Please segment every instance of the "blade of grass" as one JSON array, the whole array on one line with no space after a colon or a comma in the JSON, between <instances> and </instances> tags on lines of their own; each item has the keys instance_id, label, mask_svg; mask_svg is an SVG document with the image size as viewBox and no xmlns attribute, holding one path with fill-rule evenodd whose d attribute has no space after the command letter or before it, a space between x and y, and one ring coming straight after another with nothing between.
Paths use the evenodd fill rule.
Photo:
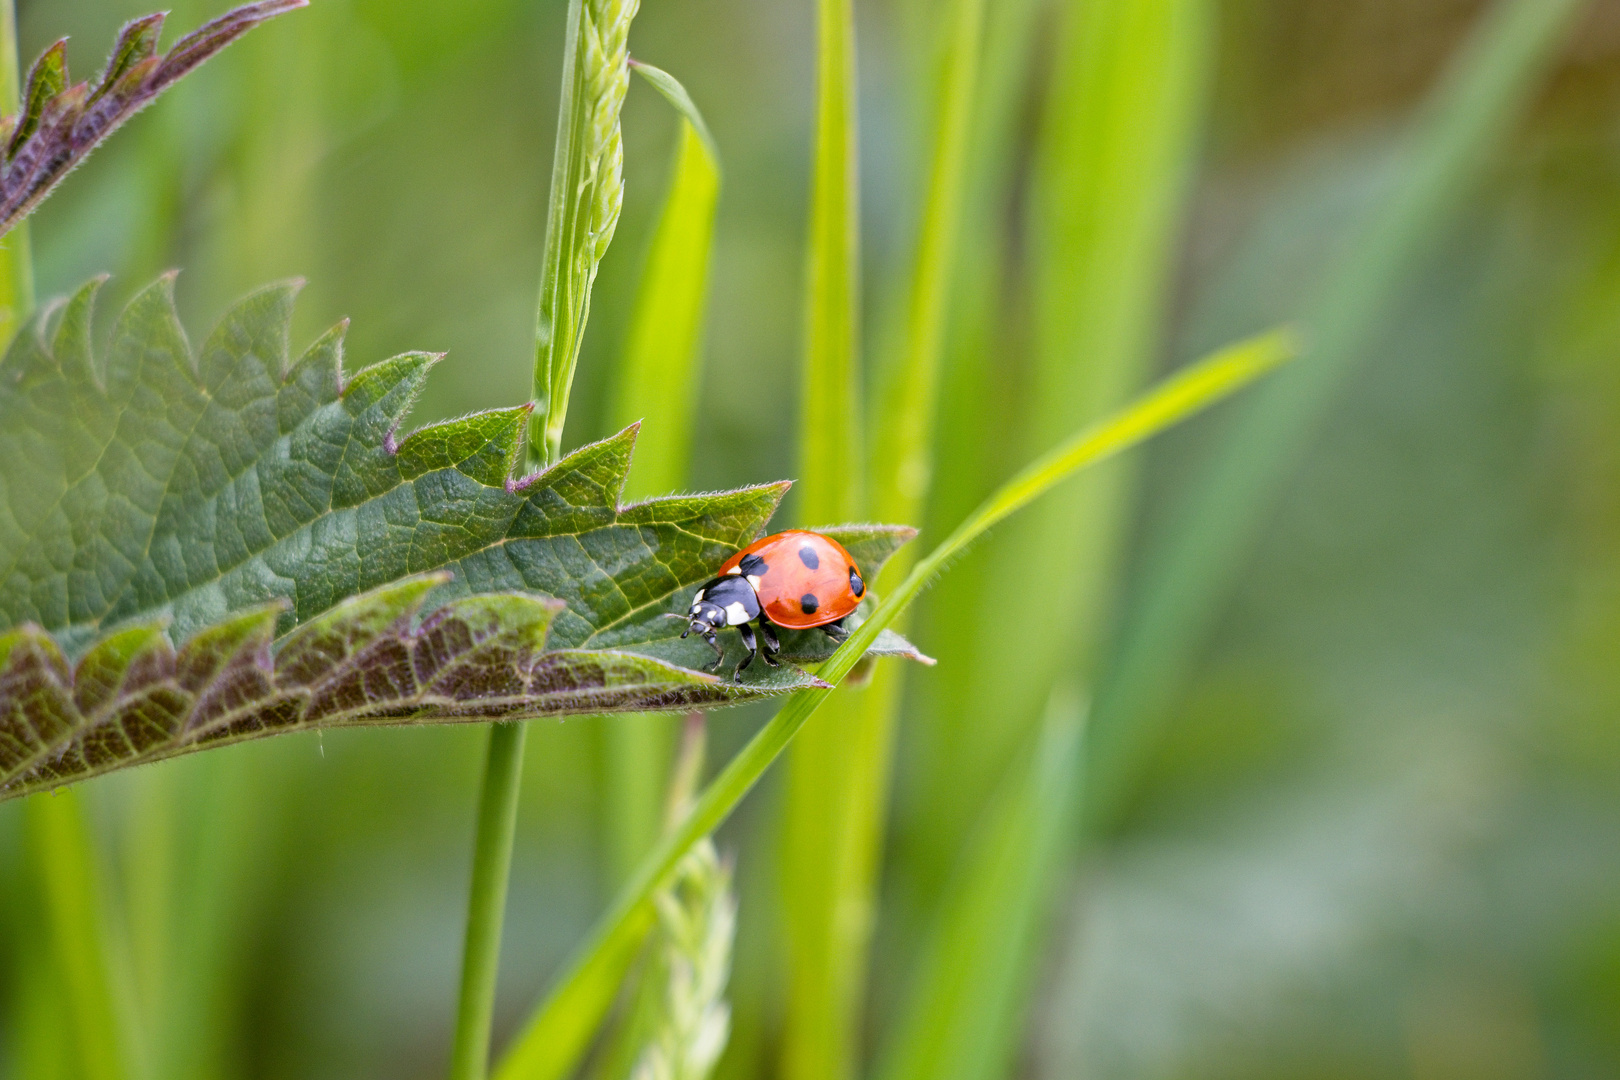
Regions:
<instances>
[{"instance_id":1,"label":"blade of grass","mask_svg":"<svg viewBox=\"0 0 1620 1080\"><path fill-rule=\"evenodd\" d=\"M794 946L784 1071L787 1076L839 1078L854 1075L884 816L887 807L894 722L902 672L881 664L867 692L832 703L827 714L800 735L793 753L786 813L784 868L792 877L786 892L787 931ZM950 0L946 50L939 73L928 184L913 267L904 354L889 370L871 436L872 518L907 523L918 519L930 469L940 355L965 182L965 158L975 99L984 9L983 0ZM885 568L885 581L900 581L912 564L909 549L901 549L898 568ZM807 437L805 454L817 450Z\"/></svg>"},{"instance_id":2,"label":"blade of grass","mask_svg":"<svg viewBox=\"0 0 1620 1080\"><path fill-rule=\"evenodd\" d=\"M946 19L948 42L938 76L935 98L940 104L934 122L927 187L912 270L904 352L901 361L888 369L880 397L882 422L874 422L871 439L872 510L879 520L907 523L919 520L931 477L935 422L948 297L954 269L968 176L967 151L977 93L984 18L984 0L951 0ZM900 580L913 562L909 548L900 549L885 568L886 578Z\"/></svg>"},{"instance_id":3,"label":"blade of grass","mask_svg":"<svg viewBox=\"0 0 1620 1080\"><path fill-rule=\"evenodd\" d=\"M818 0L817 111L807 249L804 362L800 388L799 520L813 524L865 519L858 363L859 341L859 228L855 37L853 0ZM845 751L842 734L853 719L854 703L840 698L798 744L788 766L782 839L783 921L788 957L782 1071L787 1080L842 1080L853 1068L852 1010L856 973L850 966L852 941L864 937L865 912L840 907L837 883L852 852L841 850L835 837L842 793L827 781L838 773Z\"/></svg>"},{"instance_id":4,"label":"blade of grass","mask_svg":"<svg viewBox=\"0 0 1620 1080\"><path fill-rule=\"evenodd\" d=\"M1024 384L1028 362L1028 290L1021 246L1011 240L1008 224L1027 200L1032 102L1038 95L1037 71L1046 70L1045 5L1031 0L1005 0L987 7L980 96L977 104L960 256L953 271L932 480L922 526L929 539L945 535L1021 463L1015 388ZM931 811L939 802L929 778L942 777L955 752L941 722L957 698L970 691L972 674L951 663L923 678L909 680L907 709L932 719L912 730L905 769L911 778L895 805L896 863L923 886L893 895L896 925L927 925L927 914L909 907L937 895L948 875L948 854L961 837L938 829ZM969 552L919 605L914 617L934 650L945 656L971 656L976 646L972 621L954 616L981 603L991 567L987 549Z\"/></svg>"},{"instance_id":5,"label":"blade of grass","mask_svg":"<svg viewBox=\"0 0 1620 1080\"><path fill-rule=\"evenodd\" d=\"M638 948L652 916L651 897L691 845L722 823L831 692L815 690L796 692L698 797L690 814L657 845L587 937L556 988L538 1008L496 1072L496 1080L561 1080L578 1061L618 987L618 979ZM1079 432L1025 468L986 501L907 576L816 672L828 683L839 683L886 626L915 600L936 574L990 528L1080 470L1113 457L1231 393L1288 360L1296 351L1291 334L1278 332L1233 345L1167 379L1120 412Z\"/></svg>"},{"instance_id":6,"label":"blade of grass","mask_svg":"<svg viewBox=\"0 0 1620 1080\"><path fill-rule=\"evenodd\" d=\"M1484 171L1490 153L1520 116L1582 6L1582 0L1503 0L1486 13L1411 127L1402 179L1333 272L1303 321L1310 341L1309 357L1243 403L1221 447L1187 488L1189 495L1146 556L1143 574L1096 697L1089 755L1088 819L1100 826L1111 817L1140 755L1154 742L1271 509L1341 387L1366 357L1382 316L1399 298L1405 277L1446 228Z\"/></svg>"},{"instance_id":7,"label":"blade of grass","mask_svg":"<svg viewBox=\"0 0 1620 1080\"><path fill-rule=\"evenodd\" d=\"M893 1043L885 1051L876 1074L879 1080L981 1080L1004 1075L1015 1050L1037 948L1055 880L1068 865L1062 854L1071 839L1079 797L1084 709L1077 691L1069 684L1054 692L1034 744L1026 749L1026 760L1015 763L966 850L951 889L942 904L938 925L917 971L912 994Z\"/></svg>"},{"instance_id":8,"label":"blade of grass","mask_svg":"<svg viewBox=\"0 0 1620 1080\"><path fill-rule=\"evenodd\" d=\"M104 906L95 856L79 793L73 788L54 793L41 793L28 799L25 810L34 873L43 891L50 935L52 963L61 978L69 999L71 1038L85 1080L125 1080L133 1075L127 1019L114 989Z\"/></svg>"},{"instance_id":9,"label":"blade of grass","mask_svg":"<svg viewBox=\"0 0 1620 1080\"><path fill-rule=\"evenodd\" d=\"M0 347L7 346L33 308L35 290L28 221L22 221L0 240ZM0 0L0 114L14 116L18 113L20 97L20 69L14 0Z\"/></svg>"},{"instance_id":10,"label":"blade of grass","mask_svg":"<svg viewBox=\"0 0 1620 1080\"><path fill-rule=\"evenodd\" d=\"M1028 233L1032 339L1029 383L1014 437L1027 451L1116 408L1144 378L1157 350L1158 331L1206 101L1213 29L1209 0L1091 0L1061 4L1053 37L1053 62L1034 154ZM968 621L973 665L950 664L926 738L937 747L919 781L918 803L930 822L919 849L921 895L936 895L956 861L961 843L1040 717L1055 680L1074 675L1088 685L1094 644L1108 620L1121 540L1131 505L1131 475L1121 465L1094 473L1044 504L990 544L982 593L961 607L939 610L933 622ZM1029 572L1041 566L1041 587L1029 589ZM1016 594L1017 605L997 601Z\"/></svg>"},{"instance_id":11,"label":"blade of grass","mask_svg":"<svg viewBox=\"0 0 1620 1080\"><path fill-rule=\"evenodd\" d=\"M708 286L708 269L721 176L719 162L694 108L682 117L669 189L651 243L632 312L612 410L615 431L637 420L646 420L636 445L636 467L626 483L626 498L638 499L674 491L686 482L701 372L701 350ZM636 65L643 75L658 70Z\"/></svg>"},{"instance_id":12,"label":"blade of grass","mask_svg":"<svg viewBox=\"0 0 1620 1080\"><path fill-rule=\"evenodd\" d=\"M700 362L711 243L721 176L718 158L700 114L680 84L659 69L633 62L632 66L681 111L680 129L668 193L654 233L632 313L612 411L614 430L645 419L637 444L635 467L626 484L625 498L638 499L677 490L686 483L702 367ZM662 829L664 782L669 773L674 734L671 717L652 714L617 715L604 725L606 838L615 885L627 879Z\"/></svg>"},{"instance_id":13,"label":"blade of grass","mask_svg":"<svg viewBox=\"0 0 1620 1080\"><path fill-rule=\"evenodd\" d=\"M864 509L857 362L859 331L859 229L855 52L853 0L818 0L818 99L807 253L804 363L801 384L800 476L796 489L801 520L819 523L859 520Z\"/></svg>"}]
</instances>

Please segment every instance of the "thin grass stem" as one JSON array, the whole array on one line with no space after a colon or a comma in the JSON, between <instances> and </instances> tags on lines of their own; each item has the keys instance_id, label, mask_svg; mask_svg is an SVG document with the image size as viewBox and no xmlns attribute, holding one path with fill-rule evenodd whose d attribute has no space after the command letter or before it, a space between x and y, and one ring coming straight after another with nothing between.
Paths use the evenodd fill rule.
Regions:
<instances>
[{"instance_id":1,"label":"thin grass stem","mask_svg":"<svg viewBox=\"0 0 1620 1080\"><path fill-rule=\"evenodd\" d=\"M476 830L475 851L465 935L463 966L450 1073L451 1080L483 1080L487 1072L501 938L509 879L527 725L522 723L504 724L491 724Z\"/></svg>"}]
</instances>

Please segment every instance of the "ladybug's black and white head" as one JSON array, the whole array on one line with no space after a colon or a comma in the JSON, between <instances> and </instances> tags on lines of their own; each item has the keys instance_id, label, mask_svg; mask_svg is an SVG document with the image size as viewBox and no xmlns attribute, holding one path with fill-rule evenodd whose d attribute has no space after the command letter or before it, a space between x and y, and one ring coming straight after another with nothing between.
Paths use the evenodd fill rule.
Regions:
<instances>
[{"instance_id":1,"label":"ladybug's black and white head","mask_svg":"<svg viewBox=\"0 0 1620 1080\"><path fill-rule=\"evenodd\" d=\"M701 635L710 634L723 627L740 625L758 618L761 611L757 595L746 578L727 576L711 581L697 592L686 616L671 616L686 619L689 625L687 630L682 633L683 638L694 632Z\"/></svg>"}]
</instances>

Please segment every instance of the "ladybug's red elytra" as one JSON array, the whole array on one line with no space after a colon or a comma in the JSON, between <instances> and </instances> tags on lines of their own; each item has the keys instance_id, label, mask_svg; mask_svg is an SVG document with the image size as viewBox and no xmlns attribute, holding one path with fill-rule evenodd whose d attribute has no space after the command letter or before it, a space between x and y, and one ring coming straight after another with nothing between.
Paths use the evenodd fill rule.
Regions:
<instances>
[{"instance_id":1,"label":"ladybug's red elytra","mask_svg":"<svg viewBox=\"0 0 1620 1080\"><path fill-rule=\"evenodd\" d=\"M726 626L737 626L747 652L733 674L737 682L759 650L752 623L757 623L767 665L776 666L780 645L772 627L795 629L819 628L839 642L849 635L843 620L856 609L866 590L864 579L850 554L834 539L812 531L792 530L762 538L724 562L719 575L697 591L687 615L670 615L689 622L682 639L695 632L710 644L717 654L715 668L723 661L724 653L715 633Z\"/></svg>"}]
</instances>

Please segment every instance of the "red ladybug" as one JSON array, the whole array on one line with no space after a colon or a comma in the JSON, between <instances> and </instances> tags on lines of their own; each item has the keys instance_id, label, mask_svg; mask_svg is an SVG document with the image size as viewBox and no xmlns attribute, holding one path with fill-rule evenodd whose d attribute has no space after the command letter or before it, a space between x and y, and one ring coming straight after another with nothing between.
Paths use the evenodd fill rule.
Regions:
<instances>
[{"instance_id":1,"label":"red ladybug","mask_svg":"<svg viewBox=\"0 0 1620 1080\"><path fill-rule=\"evenodd\" d=\"M792 530L765 537L732 556L722 565L720 575L698 590L687 615L670 615L689 622L681 637L696 632L717 651L716 668L724 657L724 649L715 638L717 630L736 625L747 653L733 674L737 682L759 650L752 625L756 621L764 644L764 662L775 667L780 646L772 626L804 630L819 627L836 641L849 636L843 619L856 609L866 590L864 579L851 556L837 541L816 532Z\"/></svg>"}]
</instances>

